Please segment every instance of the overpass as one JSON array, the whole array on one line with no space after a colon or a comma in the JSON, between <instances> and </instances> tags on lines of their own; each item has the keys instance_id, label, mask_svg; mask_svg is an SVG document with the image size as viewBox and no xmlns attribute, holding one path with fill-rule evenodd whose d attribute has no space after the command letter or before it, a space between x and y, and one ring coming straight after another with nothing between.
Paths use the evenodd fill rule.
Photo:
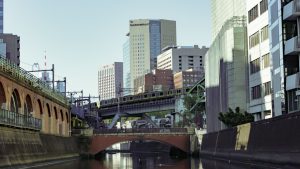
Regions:
<instances>
[{"instance_id":1,"label":"overpass","mask_svg":"<svg viewBox=\"0 0 300 169\"><path fill-rule=\"evenodd\" d=\"M205 103L205 80L204 78L199 81L191 88L175 89L167 91L144 93L135 95L131 95L118 98L115 98L107 100L102 100L100 103L100 107L98 111L99 117L104 118L113 118L112 122L109 126L109 128L112 128L120 117L124 116L127 117L137 116L142 117L145 113L154 112L168 111L178 113L184 111L183 101L184 95L196 95L197 97L196 104L192 108L192 109L198 104Z\"/></svg>"},{"instance_id":2,"label":"overpass","mask_svg":"<svg viewBox=\"0 0 300 169\"><path fill-rule=\"evenodd\" d=\"M190 136L195 134L192 132L188 132L187 128L144 128L142 129L128 129L126 130L112 129L94 130L94 134L91 138L91 144L89 150L89 154L95 155L106 149L114 144L127 141L132 141L139 140L146 141L144 140L156 141L170 145L175 147L181 150L186 153L190 153L191 151L190 140Z\"/></svg>"}]
</instances>

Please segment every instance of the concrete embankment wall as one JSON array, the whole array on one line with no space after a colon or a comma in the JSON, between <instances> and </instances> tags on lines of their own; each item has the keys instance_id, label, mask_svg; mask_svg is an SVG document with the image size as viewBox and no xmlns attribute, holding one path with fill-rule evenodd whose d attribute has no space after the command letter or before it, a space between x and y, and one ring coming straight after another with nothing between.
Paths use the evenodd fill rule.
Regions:
<instances>
[{"instance_id":1,"label":"concrete embankment wall","mask_svg":"<svg viewBox=\"0 0 300 169\"><path fill-rule=\"evenodd\" d=\"M78 150L77 139L69 137L70 138L50 135L41 134L37 132L25 130L16 129L4 127L0 127L0 167L4 167L8 166L17 165L29 164L31 163L48 161L74 157L78 156Z\"/></svg>"},{"instance_id":2,"label":"concrete embankment wall","mask_svg":"<svg viewBox=\"0 0 300 169\"><path fill-rule=\"evenodd\" d=\"M200 154L206 157L220 158L234 161L253 162L264 162L280 164L300 164L300 113L295 113L286 115L270 119L243 125L236 127L204 135L202 142Z\"/></svg>"}]
</instances>

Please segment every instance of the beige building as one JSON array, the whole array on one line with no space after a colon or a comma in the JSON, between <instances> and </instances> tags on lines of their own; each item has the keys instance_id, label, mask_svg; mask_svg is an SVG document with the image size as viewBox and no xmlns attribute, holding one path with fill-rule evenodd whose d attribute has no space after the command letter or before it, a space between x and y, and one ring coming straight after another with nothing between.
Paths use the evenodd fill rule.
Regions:
<instances>
[{"instance_id":1,"label":"beige building","mask_svg":"<svg viewBox=\"0 0 300 169\"><path fill-rule=\"evenodd\" d=\"M139 77L134 80L134 84L137 88L136 89L135 94L142 93L146 92L159 91L169 90L174 88L172 70L163 70L155 69L150 73L148 73L144 75Z\"/></svg>"},{"instance_id":2,"label":"beige building","mask_svg":"<svg viewBox=\"0 0 300 169\"><path fill-rule=\"evenodd\" d=\"M140 19L135 20L130 20L130 26L128 36L129 36L130 66L130 78L131 83L127 83L132 86L126 86L126 88L137 88L134 86L134 79L143 75L150 72L157 67L156 65L157 61L157 57L161 52L162 49L167 46L171 46L176 45L176 22L168 20L158 20Z\"/></svg>"},{"instance_id":3,"label":"beige building","mask_svg":"<svg viewBox=\"0 0 300 169\"><path fill-rule=\"evenodd\" d=\"M101 67L98 73L98 87L99 95L101 100L105 100L113 98L117 98L121 93L119 92L123 86L123 63L121 62L114 62L113 64L102 66L104 67Z\"/></svg>"},{"instance_id":4,"label":"beige building","mask_svg":"<svg viewBox=\"0 0 300 169\"><path fill-rule=\"evenodd\" d=\"M199 70L204 69L205 55L208 50L208 48L204 46L201 47L203 48L199 48L197 44L193 46L169 46L163 49L162 53L157 57L157 68L160 69L169 69L173 70L173 73L184 71L190 69L197 69Z\"/></svg>"},{"instance_id":5,"label":"beige building","mask_svg":"<svg viewBox=\"0 0 300 169\"><path fill-rule=\"evenodd\" d=\"M204 78L204 70L196 70L190 69L188 70L179 72L174 74L174 83L175 89L185 88L187 87L191 87L193 86L199 81L203 78Z\"/></svg>"}]
</instances>

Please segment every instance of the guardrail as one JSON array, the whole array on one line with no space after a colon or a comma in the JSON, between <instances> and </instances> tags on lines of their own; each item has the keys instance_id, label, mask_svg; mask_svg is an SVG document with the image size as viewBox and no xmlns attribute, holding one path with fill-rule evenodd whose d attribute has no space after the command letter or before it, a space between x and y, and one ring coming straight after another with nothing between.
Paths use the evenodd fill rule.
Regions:
<instances>
[{"instance_id":1,"label":"guardrail","mask_svg":"<svg viewBox=\"0 0 300 169\"><path fill-rule=\"evenodd\" d=\"M9 110L0 109L0 125L22 128L26 129L41 130L42 126L42 124L41 120L33 117L26 116L23 114L21 114L13 112L7 111Z\"/></svg>"},{"instance_id":2,"label":"guardrail","mask_svg":"<svg viewBox=\"0 0 300 169\"><path fill-rule=\"evenodd\" d=\"M24 83L28 86L34 91L41 92L46 95L64 104L68 104L67 99L62 94L57 91L53 90L53 88L46 83L24 69L16 65L5 59L0 57L0 71L9 77L15 79L16 81L20 81Z\"/></svg>"},{"instance_id":3,"label":"guardrail","mask_svg":"<svg viewBox=\"0 0 300 169\"><path fill-rule=\"evenodd\" d=\"M187 128L131 128L129 129L98 129L93 131L93 134L110 134L127 133L188 133L188 132Z\"/></svg>"}]
</instances>

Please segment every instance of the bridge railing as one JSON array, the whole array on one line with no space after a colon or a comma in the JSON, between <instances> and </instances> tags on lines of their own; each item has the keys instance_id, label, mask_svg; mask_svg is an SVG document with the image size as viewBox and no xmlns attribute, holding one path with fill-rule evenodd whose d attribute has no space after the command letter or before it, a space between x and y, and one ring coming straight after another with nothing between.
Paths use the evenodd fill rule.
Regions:
<instances>
[{"instance_id":1,"label":"bridge railing","mask_svg":"<svg viewBox=\"0 0 300 169\"><path fill-rule=\"evenodd\" d=\"M127 133L188 133L188 130L185 128L130 128L128 129L98 129L93 131L93 134L110 134Z\"/></svg>"},{"instance_id":2,"label":"bridge railing","mask_svg":"<svg viewBox=\"0 0 300 169\"><path fill-rule=\"evenodd\" d=\"M7 111L9 110L0 109L0 125L15 127L29 129L37 130L41 130L42 126L42 124L41 120L33 117L26 116L26 115L13 112Z\"/></svg>"}]
</instances>

